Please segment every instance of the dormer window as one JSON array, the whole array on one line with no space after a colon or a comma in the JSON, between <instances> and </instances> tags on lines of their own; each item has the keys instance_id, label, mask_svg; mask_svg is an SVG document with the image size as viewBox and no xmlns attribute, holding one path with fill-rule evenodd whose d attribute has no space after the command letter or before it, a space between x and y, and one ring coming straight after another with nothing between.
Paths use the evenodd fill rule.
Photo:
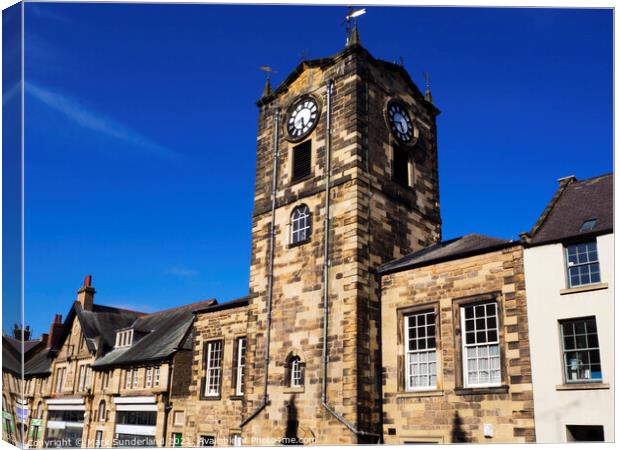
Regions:
<instances>
[{"instance_id":1,"label":"dormer window","mask_svg":"<svg viewBox=\"0 0 620 450\"><path fill-rule=\"evenodd\" d=\"M124 330L118 331L117 330L115 347L118 348L128 347L132 345L133 339L133 329L128 330Z\"/></svg>"}]
</instances>

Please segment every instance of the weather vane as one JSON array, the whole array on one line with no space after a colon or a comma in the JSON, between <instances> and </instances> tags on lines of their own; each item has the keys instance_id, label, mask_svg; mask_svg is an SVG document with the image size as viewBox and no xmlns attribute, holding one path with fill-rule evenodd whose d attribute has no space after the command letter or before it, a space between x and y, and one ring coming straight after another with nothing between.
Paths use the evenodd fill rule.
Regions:
<instances>
[{"instance_id":1,"label":"weather vane","mask_svg":"<svg viewBox=\"0 0 620 450\"><path fill-rule=\"evenodd\" d=\"M357 17L358 17L366 13L366 9L364 8L355 10L350 5L348 8L348 13L345 18L346 28L346 33L347 45L348 45L351 32L351 25L350 23L353 18L354 20L354 29L357 25Z\"/></svg>"},{"instance_id":2,"label":"weather vane","mask_svg":"<svg viewBox=\"0 0 620 450\"><path fill-rule=\"evenodd\" d=\"M267 74L267 79L270 79L272 73L276 73L278 72L271 67L269 66L260 66L260 70L266 72Z\"/></svg>"}]
</instances>

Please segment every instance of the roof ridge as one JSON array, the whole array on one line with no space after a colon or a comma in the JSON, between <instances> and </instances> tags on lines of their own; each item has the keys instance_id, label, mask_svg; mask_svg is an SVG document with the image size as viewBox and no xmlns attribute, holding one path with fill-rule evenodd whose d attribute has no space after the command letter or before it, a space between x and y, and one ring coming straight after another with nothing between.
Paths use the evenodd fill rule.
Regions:
<instances>
[{"instance_id":1,"label":"roof ridge","mask_svg":"<svg viewBox=\"0 0 620 450\"><path fill-rule=\"evenodd\" d=\"M151 313L146 314L140 318L152 317L162 313L167 313L177 311L187 311L192 309L195 307L199 307L204 304L204 306L209 306L217 304L217 298L209 298L211 299L202 300L191 303L158 311Z\"/></svg>"},{"instance_id":2,"label":"roof ridge","mask_svg":"<svg viewBox=\"0 0 620 450\"><path fill-rule=\"evenodd\" d=\"M542 212L533 226L529 232L523 234L529 238L533 238L535 234L539 231L546 221L556 205L568 187L578 181L569 179L566 183L561 184L555 192L551 199Z\"/></svg>"},{"instance_id":3,"label":"roof ridge","mask_svg":"<svg viewBox=\"0 0 620 450\"><path fill-rule=\"evenodd\" d=\"M95 312L93 313L102 312L108 312L129 313L133 313L139 315L143 315L148 314L148 313L132 310L125 308L120 308L115 306L99 304L100 303L94 303L93 306L94 308L95 306L101 308L108 309L111 311L96 311L92 310L88 312Z\"/></svg>"},{"instance_id":4,"label":"roof ridge","mask_svg":"<svg viewBox=\"0 0 620 450\"><path fill-rule=\"evenodd\" d=\"M613 172L609 172L607 173L580 180L576 180L572 183L570 184L582 183L592 181L599 178L605 178L603 177L613 176Z\"/></svg>"}]
</instances>

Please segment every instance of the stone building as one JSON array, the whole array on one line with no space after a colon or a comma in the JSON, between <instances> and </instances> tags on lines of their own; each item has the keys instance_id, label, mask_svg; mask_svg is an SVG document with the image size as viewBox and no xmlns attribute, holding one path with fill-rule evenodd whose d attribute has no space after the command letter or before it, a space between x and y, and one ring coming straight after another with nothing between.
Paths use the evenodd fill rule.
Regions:
<instances>
[{"instance_id":1,"label":"stone building","mask_svg":"<svg viewBox=\"0 0 620 450\"><path fill-rule=\"evenodd\" d=\"M521 243L472 234L436 244L379 267L381 278L383 382L383 434L386 444L416 443L455 443L466 442L483 443L534 442L534 411L523 261L523 248Z\"/></svg>"},{"instance_id":2,"label":"stone building","mask_svg":"<svg viewBox=\"0 0 620 450\"><path fill-rule=\"evenodd\" d=\"M95 304L90 276L86 279L64 322L56 316L45 344L25 362L29 430L35 429L30 446L178 446L440 442L534 442L534 407L523 255L524 243L473 235L442 242L439 202L436 109L428 86L423 94L401 65L376 59L362 45L355 27L344 50L330 57L302 62L274 91L268 80L258 104L258 130L249 289L246 297L220 304L209 300L149 314Z\"/></svg>"},{"instance_id":3,"label":"stone building","mask_svg":"<svg viewBox=\"0 0 620 450\"><path fill-rule=\"evenodd\" d=\"M2 412L2 429L6 440L13 444L25 441L24 436L35 435L40 431L40 424L29 422L29 415L34 405L22 394L30 392L33 388L32 382L22 383L22 341L24 361L29 361L45 349L48 337L45 333L38 339L31 339L29 328L23 329L15 325L13 336L2 334L2 383L3 387Z\"/></svg>"},{"instance_id":4,"label":"stone building","mask_svg":"<svg viewBox=\"0 0 620 450\"><path fill-rule=\"evenodd\" d=\"M51 327L46 347L25 362L23 397L29 409L26 414L29 447L99 447L180 444L181 436L166 430L176 430L184 420L184 410L176 408L175 399L188 396L191 379L193 322L195 310L217 304L216 300L208 300L148 314L95 304L94 299L95 290L88 275L64 322L58 314Z\"/></svg>"},{"instance_id":5,"label":"stone building","mask_svg":"<svg viewBox=\"0 0 620 450\"><path fill-rule=\"evenodd\" d=\"M583 180L570 177L560 179L557 191L531 231L523 235L526 244L525 265L531 350L532 356L537 442L600 441L614 442L614 291L613 174L608 174Z\"/></svg>"},{"instance_id":6,"label":"stone building","mask_svg":"<svg viewBox=\"0 0 620 450\"><path fill-rule=\"evenodd\" d=\"M195 412L187 424L198 428L193 438L216 435L232 442L259 445L290 442L343 444L379 442L381 438L381 371L379 337L379 285L374 269L381 264L435 243L440 237L437 155L435 118L439 110L418 89L402 66L376 59L359 44L359 35L355 29L346 48L332 57L302 62L274 92L268 83L260 100L250 276L249 304L230 310L247 328L229 317L198 312L196 321L195 360L192 389ZM231 370L239 333L243 333L244 380L242 393L227 383Z\"/></svg>"}]
</instances>

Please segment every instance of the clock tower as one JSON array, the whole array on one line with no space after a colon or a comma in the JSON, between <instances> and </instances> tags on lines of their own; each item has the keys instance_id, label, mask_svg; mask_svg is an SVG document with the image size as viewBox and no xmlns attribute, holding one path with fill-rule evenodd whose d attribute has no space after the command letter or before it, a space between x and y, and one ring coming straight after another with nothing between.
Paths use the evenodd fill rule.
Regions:
<instances>
[{"instance_id":1,"label":"clock tower","mask_svg":"<svg viewBox=\"0 0 620 450\"><path fill-rule=\"evenodd\" d=\"M355 28L345 49L330 57L302 62L273 92L268 84L258 104L259 110L250 284L256 316L248 336L247 381L240 435L249 445L273 444L277 442L329 444L376 443L381 439L381 397L380 292L375 267L441 240L439 203L436 122L438 110L432 103L430 93L422 94L402 65L376 59L361 45Z\"/></svg>"}]
</instances>

